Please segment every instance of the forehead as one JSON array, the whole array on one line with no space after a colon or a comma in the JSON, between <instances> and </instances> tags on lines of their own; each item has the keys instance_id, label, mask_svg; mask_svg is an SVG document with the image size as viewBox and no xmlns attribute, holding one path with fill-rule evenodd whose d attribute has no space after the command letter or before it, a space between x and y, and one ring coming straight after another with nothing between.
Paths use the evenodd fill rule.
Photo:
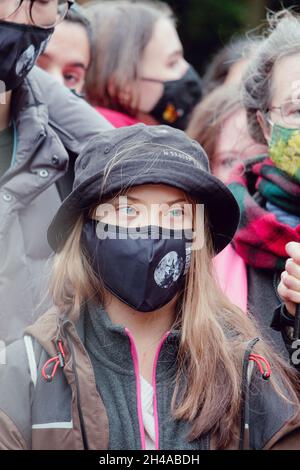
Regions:
<instances>
[{"instance_id":1,"label":"forehead","mask_svg":"<svg viewBox=\"0 0 300 470\"><path fill-rule=\"evenodd\" d=\"M166 203L181 199L183 201L187 200L186 193L182 190L178 188L164 184L142 184L144 185L135 186L126 191L125 197L126 195L129 201L131 197L139 200L146 203L157 204Z\"/></svg>"},{"instance_id":2,"label":"forehead","mask_svg":"<svg viewBox=\"0 0 300 470\"><path fill-rule=\"evenodd\" d=\"M273 69L272 80L272 105L280 105L284 101L292 99L300 99L300 52L289 56L283 57L276 62Z\"/></svg>"},{"instance_id":3,"label":"forehead","mask_svg":"<svg viewBox=\"0 0 300 470\"><path fill-rule=\"evenodd\" d=\"M65 62L89 62L90 50L88 35L83 25L68 21L64 21L57 26L47 46L46 52L51 55L61 58Z\"/></svg>"},{"instance_id":4,"label":"forehead","mask_svg":"<svg viewBox=\"0 0 300 470\"><path fill-rule=\"evenodd\" d=\"M174 25L170 19L166 18L161 18L154 24L153 34L144 51L143 59L151 58L155 58L166 57L182 49L182 46L178 35Z\"/></svg>"}]
</instances>

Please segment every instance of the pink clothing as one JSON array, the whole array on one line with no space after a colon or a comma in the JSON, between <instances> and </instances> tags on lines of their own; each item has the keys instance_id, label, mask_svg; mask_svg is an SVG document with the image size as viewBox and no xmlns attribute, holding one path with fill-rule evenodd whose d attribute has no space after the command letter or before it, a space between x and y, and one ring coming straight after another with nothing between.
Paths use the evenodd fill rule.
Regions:
<instances>
[{"instance_id":1,"label":"pink clothing","mask_svg":"<svg viewBox=\"0 0 300 470\"><path fill-rule=\"evenodd\" d=\"M215 270L219 284L230 300L244 311L247 312L247 298L248 294L247 277L247 271L245 262L236 252L230 244L225 249L214 258L214 262Z\"/></svg>"},{"instance_id":2,"label":"pink clothing","mask_svg":"<svg viewBox=\"0 0 300 470\"><path fill-rule=\"evenodd\" d=\"M152 373L153 401L153 408L151 411L149 417L149 403L142 399L145 392L145 386L141 380L141 376L139 370L139 362L137 350L133 337L128 328L125 328L126 333L129 338L131 346L131 353L134 365L136 382L137 398L137 406L142 449L144 450L155 447L153 448L159 451L159 426L157 406L156 375L156 371L158 359L163 344L170 333L170 330L165 333L158 346L155 356Z\"/></svg>"},{"instance_id":3,"label":"pink clothing","mask_svg":"<svg viewBox=\"0 0 300 470\"><path fill-rule=\"evenodd\" d=\"M140 121L133 117L120 112L106 108L100 107L96 107L95 109L104 117L116 128L124 127L126 126L130 126L139 123Z\"/></svg>"}]
</instances>

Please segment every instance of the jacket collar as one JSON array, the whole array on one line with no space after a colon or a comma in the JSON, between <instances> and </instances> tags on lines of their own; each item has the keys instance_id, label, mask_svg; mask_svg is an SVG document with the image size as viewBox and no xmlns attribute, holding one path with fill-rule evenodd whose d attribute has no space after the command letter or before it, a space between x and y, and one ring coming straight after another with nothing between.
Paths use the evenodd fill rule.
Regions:
<instances>
[{"instance_id":1,"label":"jacket collar","mask_svg":"<svg viewBox=\"0 0 300 470\"><path fill-rule=\"evenodd\" d=\"M134 369L134 364L132 355L130 339L124 326L112 323L107 313L101 305L97 306L91 303L87 303L82 309L81 313L78 320L75 325L69 318L68 312L61 314L57 308L53 307L44 315L37 320L34 325L26 328L25 333L31 335L36 338L51 358L57 354L55 342L59 338L65 339L67 331L73 344L86 346L86 326L89 321L87 315L91 318L91 323L89 327L93 327L95 338L97 342L96 355L99 360L105 361L107 365L122 370L128 370L131 374ZM176 361L181 333L180 329L171 329L166 338L162 343L159 352L157 367L157 378L166 378L174 374L176 370Z\"/></svg>"},{"instance_id":2,"label":"jacket collar","mask_svg":"<svg viewBox=\"0 0 300 470\"><path fill-rule=\"evenodd\" d=\"M68 153L56 133L49 124L48 106L43 99L43 91L36 79L34 73L30 73L19 87L13 92L12 99L12 107L13 113L12 117L16 125L17 152L16 152L14 165L5 173L1 179L1 184L5 184L8 191L10 190L19 196L19 200L25 205L30 203L31 199L37 196L38 192L43 190L45 186L48 186L63 174L67 168L68 160ZM15 185L10 188L11 184L10 181L14 175L24 170L26 171L30 170L31 183L26 185L19 185L17 189ZM42 170L48 177L37 177ZM55 162L52 160L55 155Z\"/></svg>"},{"instance_id":3,"label":"jacket collar","mask_svg":"<svg viewBox=\"0 0 300 470\"><path fill-rule=\"evenodd\" d=\"M48 124L48 109L43 100L42 93L34 79L30 74L19 87L13 92L12 103L12 109L15 110L13 114L13 119L15 120L18 134L18 143L17 162L23 159L27 159L32 153L32 146L35 145L40 138L46 135L46 128Z\"/></svg>"},{"instance_id":4,"label":"jacket collar","mask_svg":"<svg viewBox=\"0 0 300 470\"><path fill-rule=\"evenodd\" d=\"M135 360L134 351L135 348L134 339L126 327L120 324L113 324L103 306L89 303L85 306L85 310L81 317L84 321L84 328L85 336L84 341L87 348L95 357L98 360L106 363L108 367L112 367L116 370L123 372L133 373ZM161 339L160 343L157 347L158 360L156 372L157 378L168 377L176 372L176 361L180 337L180 330L176 329L171 329L166 337Z\"/></svg>"},{"instance_id":5,"label":"jacket collar","mask_svg":"<svg viewBox=\"0 0 300 470\"><path fill-rule=\"evenodd\" d=\"M16 161L17 165L27 160L29 156L33 155L43 139L50 133L52 138L51 147L47 149L47 160L39 162L42 165L51 163L51 157L54 153L60 158L61 162L67 162L67 153L63 145L49 126L50 117L48 111L48 106L45 102L43 91L37 81L33 70L25 79L23 83L13 92L12 100L13 118L16 124L18 138L17 155Z\"/></svg>"}]
</instances>

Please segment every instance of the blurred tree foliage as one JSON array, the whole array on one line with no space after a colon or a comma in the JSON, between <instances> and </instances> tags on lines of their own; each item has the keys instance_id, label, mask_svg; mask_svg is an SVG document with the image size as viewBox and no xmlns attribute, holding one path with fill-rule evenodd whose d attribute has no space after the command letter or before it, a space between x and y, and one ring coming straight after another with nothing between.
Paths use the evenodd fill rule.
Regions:
<instances>
[{"instance_id":1,"label":"blurred tree foliage","mask_svg":"<svg viewBox=\"0 0 300 470\"><path fill-rule=\"evenodd\" d=\"M299 4L299 0L164 0L172 7L178 20L178 30L185 49L186 58L202 73L209 62L216 52L231 40L253 30L262 24L266 16L267 9L277 11L285 7L287 8ZM77 2L82 4L89 0L80 0ZM299 6L295 9L299 12Z\"/></svg>"}]
</instances>

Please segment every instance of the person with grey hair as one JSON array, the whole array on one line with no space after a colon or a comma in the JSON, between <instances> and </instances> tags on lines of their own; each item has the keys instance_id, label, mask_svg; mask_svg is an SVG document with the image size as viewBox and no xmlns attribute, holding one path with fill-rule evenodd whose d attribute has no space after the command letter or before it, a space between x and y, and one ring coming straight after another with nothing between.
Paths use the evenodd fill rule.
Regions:
<instances>
[{"instance_id":1,"label":"person with grey hair","mask_svg":"<svg viewBox=\"0 0 300 470\"><path fill-rule=\"evenodd\" d=\"M252 137L258 142L268 145L268 153L242 163L235 172L229 185L239 204L241 212L240 224L233 243L234 254L243 266L244 277L236 276L237 284L246 305L259 324L262 332L282 353L286 354L285 345L291 354L291 344L296 306L300 301L300 156L300 18L289 11L284 11L270 17L270 28L269 33L259 47L245 74L243 82L243 93L249 129ZM279 293L284 301L281 305Z\"/></svg>"}]
</instances>

